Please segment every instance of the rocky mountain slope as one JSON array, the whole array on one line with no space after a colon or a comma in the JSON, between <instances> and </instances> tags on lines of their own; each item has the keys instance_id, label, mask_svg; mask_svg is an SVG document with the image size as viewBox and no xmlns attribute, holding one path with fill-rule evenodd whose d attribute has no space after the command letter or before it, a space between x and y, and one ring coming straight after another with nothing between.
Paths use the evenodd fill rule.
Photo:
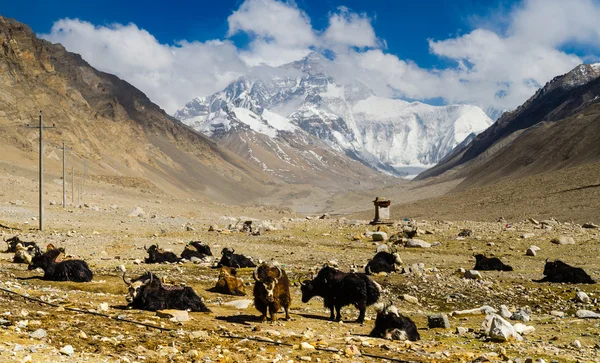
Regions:
<instances>
[{"instance_id":1,"label":"rocky mountain slope","mask_svg":"<svg viewBox=\"0 0 600 363\"><path fill-rule=\"evenodd\" d=\"M70 160L80 173L85 160L91 174L109 175L115 179L122 177L134 177L150 180L162 190L177 193L199 192L206 196L225 201L243 201L261 192L264 181L262 171L220 147L214 142L168 115L141 92L126 82L112 75L95 70L78 55L68 52L60 45L41 40L25 25L11 19L0 17L0 129L0 139L3 145L3 153L14 160L37 160L37 130L24 128L25 123L37 124L37 115L42 109L46 124L56 124L56 129L45 132L45 157L50 161L59 159L56 148L63 140L75 151ZM21 166L28 163L16 162ZM52 168L52 162L46 166Z\"/></svg>"},{"instance_id":2,"label":"rocky mountain slope","mask_svg":"<svg viewBox=\"0 0 600 363\"><path fill-rule=\"evenodd\" d=\"M464 105L432 106L421 103L378 97L374 92L359 81L342 81L333 76L336 72L331 61L317 53L312 53L303 59L280 67L242 78L231 84L224 90L207 97L197 97L175 113L175 117L215 140L229 139L240 132L247 134L239 138L246 140L250 134L263 139L262 149L287 164L286 158L279 150L285 146L290 150L299 149L299 159L304 159L306 164L320 165L318 158L326 155L330 158L334 157L340 165L348 164L343 158L344 154L373 168L392 174L402 176L413 174L435 164L468 136L473 133L477 134L489 126L491 121L479 107ZM254 150L246 148L237 152L267 171L277 168L265 160L256 158Z\"/></svg>"},{"instance_id":3,"label":"rocky mountain slope","mask_svg":"<svg viewBox=\"0 0 600 363\"><path fill-rule=\"evenodd\" d=\"M456 149L436 166L420 174L417 179L436 177L441 180L457 178L466 178L461 187L484 184L494 182L502 178L532 175L540 172L560 169L592 162L600 162L600 63L591 65L580 65L567 74L556 77L542 88L526 102L514 111L505 113L488 129L479 135L469 144Z\"/></svg>"}]
</instances>

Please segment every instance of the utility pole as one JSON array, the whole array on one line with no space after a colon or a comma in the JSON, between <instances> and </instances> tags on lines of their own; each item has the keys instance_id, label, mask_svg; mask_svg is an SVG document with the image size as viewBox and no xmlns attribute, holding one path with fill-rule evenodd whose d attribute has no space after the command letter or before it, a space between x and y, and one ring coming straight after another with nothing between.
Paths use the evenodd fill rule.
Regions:
<instances>
[{"instance_id":1,"label":"utility pole","mask_svg":"<svg viewBox=\"0 0 600 363\"><path fill-rule=\"evenodd\" d=\"M63 174L62 178L63 184L63 208L66 208L66 150L72 150L71 148L67 148L65 147L65 143L63 140L62 144L63 158Z\"/></svg>"},{"instance_id":2,"label":"utility pole","mask_svg":"<svg viewBox=\"0 0 600 363\"><path fill-rule=\"evenodd\" d=\"M27 128L39 128L39 230L42 231L43 229L43 132L44 128L55 128L55 125L49 126L43 126L43 121L42 112L40 109L39 118L39 126L31 126L27 123Z\"/></svg>"}]
</instances>

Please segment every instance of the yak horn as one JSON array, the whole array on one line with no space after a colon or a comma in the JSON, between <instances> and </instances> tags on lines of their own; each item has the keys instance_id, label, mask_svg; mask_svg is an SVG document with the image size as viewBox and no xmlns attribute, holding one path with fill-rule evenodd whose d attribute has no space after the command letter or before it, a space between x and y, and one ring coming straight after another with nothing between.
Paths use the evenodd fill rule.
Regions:
<instances>
[{"instance_id":1,"label":"yak horn","mask_svg":"<svg viewBox=\"0 0 600 363\"><path fill-rule=\"evenodd\" d=\"M274 267L276 268L278 272L278 276L275 278L279 279L282 275L283 274L281 269L277 266Z\"/></svg>"},{"instance_id":2,"label":"yak horn","mask_svg":"<svg viewBox=\"0 0 600 363\"><path fill-rule=\"evenodd\" d=\"M545 262L547 263L549 258L546 258Z\"/></svg>"},{"instance_id":3,"label":"yak horn","mask_svg":"<svg viewBox=\"0 0 600 363\"><path fill-rule=\"evenodd\" d=\"M253 272L253 276L254 280L258 282L260 281L257 277L256 275L258 270L258 266Z\"/></svg>"},{"instance_id":4,"label":"yak horn","mask_svg":"<svg viewBox=\"0 0 600 363\"><path fill-rule=\"evenodd\" d=\"M126 271L124 271L122 277L124 282L129 286L131 286L132 285L131 280L126 278Z\"/></svg>"},{"instance_id":5,"label":"yak horn","mask_svg":"<svg viewBox=\"0 0 600 363\"><path fill-rule=\"evenodd\" d=\"M373 274L372 273L369 265L367 265L366 268L366 273L369 275Z\"/></svg>"}]
</instances>

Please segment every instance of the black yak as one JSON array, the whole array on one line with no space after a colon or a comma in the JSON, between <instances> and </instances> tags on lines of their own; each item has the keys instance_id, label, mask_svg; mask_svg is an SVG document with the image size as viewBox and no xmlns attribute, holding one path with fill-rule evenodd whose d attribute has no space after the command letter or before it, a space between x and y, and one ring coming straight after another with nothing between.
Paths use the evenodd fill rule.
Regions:
<instances>
[{"instance_id":1,"label":"black yak","mask_svg":"<svg viewBox=\"0 0 600 363\"><path fill-rule=\"evenodd\" d=\"M223 266L240 268L249 267L256 267L256 264L249 258L245 256L239 254L235 254L235 250L228 248L223 248L222 253L221 251L222 257L218 263L216 267L220 267Z\"/></svg>"},{"instance_id":2,"label":"black yak","mask_svg":"<svg viewBox=\"0 0 600 363\"><path fill-rule=\"evenodd\" d=\"M289 289L289 281L286 273L277 266L270 266L263 262L253 273L253 277L255 280L254 291L253 289L255 307L261 314L261 321L266 321L267 317L267 312L270 316L270 321L277 321L276 313L283 307L285 314L285 320L290 320L289 307L291 303L291 297Z\"/></svg>"},{"instance_id":3,"label":"black yak","mask_svg":"<svg viewBox=\"0 0 600 363\"><path fill-rule=\"evenodd\" d=\"M401 265L402 261L398 253L391 253L382 251L377 253L367 264L365 268L365 271L368 275L383 272L389 273L397 271L397 265Z\"/></svg>"},{"instance_id":4,"label":"black yak","mask_svg":"<svg viewBox=\"0 0 600 363\"><path fill-rule=\"evenodd\" d=\"M151 245L147 250L149 257L145 259L145 263L149 264L158 263L166 263L164 262L175 263L181 260L172 252L163 250L156 245Z\"/></svg>"},{"instance_id":5,"label":"black yak","mask_svg":"<svg viewBox=\"0 0 600 363\"><path fill-rule=\"evenodd\" d=\"M420 340L420 336L418 332L415 324L410 318L406 317L399 313L397 308L390 303L382 305L378 308L377 316L374 327L370 334L371 337L375 337L393 340L406 340L415 341Z\"/></svg>"},{"instance_id":6,"label":"black yak","mask_svg":"<svg viewBox=\"0 0 600 363\"><path fill-rule=\"evenodd\" d=\"M306 280L301 282L302 302L307 303L312 297L317 296L323 297L324 301L324 306L330 310L330 320L341 321L341 307L349 305L353 305L359 310L358 323L363 323L366 311L366 307L377 302L380 295L380 286L376 283L370 280L367 275L359 273L345 273L327 265L325 265L313 280Z\"/></svg>"},{"instance_id":7,"label":"black yak","mask_svg":"<svg viewBox=\"0 0 600 363\"><path fill-rule=\"evenodd\" d=\"M13 253L17 252L17 245L19 244L23 247L27 249L29 247L38 247L36 243L37 242L29 242L20 240L19 236L14 236L4 241L7 243L7 249L4 253Z\"/></svg>"},{"instance_id":8,"label":"black yak","mask_svg":"<svg viewBox=\"0 0 600 363\"><path fill-rule=\"evenodd\" d=\"M224 266L221 266L221 270L216 284L213 288L208 289L208 291L213 292L231 295L243 296L246 295L245 288L243 280L237 277L237 269Z\"/></svg>"},{"instance_id":9,"label":"black yak","mask_svg":"<svg viewBox=\"0 0 600 363\"><path fill-rule=\"evenodd\" d=\"M13 257L13 262L23 264L30 264L33 257L38 253L42 253L39 251L39 247L35 246L29 246L26 248L21 245L19 242L16 246L16 251Z\"/></svg>"},{"instance_id":10,"label":"black yak","mask_svg":"<svg viewBox=\"0 0 600 363\"><path fill-rule=\"evenodd\" d=\"M81 260L66 260L57 262L64 253L62 249L52 249L44 253L36 253L28 267L29 270L40 268L44 270L43 280L60 281L87 282L92 281L93 274L86 262Z\"/></svg>"},{"instance_id":11,"label":"black yak","mask_svg":"<svg viewBox=\"0 0 600 363\"><path fill-rule=\"evenodd\" d=\"M135 309L153 311L169 309L182 310L188 310L194 312L210 312L200 297L194 291L191 287L185 286L178 286L163 284L159 278L150 271L133 280L126 279L126 273L123 271L123 280L128 286L128 296L127 294L128 307Z\"/></svg>"},{"instance_id":12,"label":"black yak","mask_svg":"<svg viewBox=\"0 0 600 363\"><path fill-rule=\"evenodd\" d=\"M476 260L474 270L491 271L489 270L504 271L513 271L512 267L503 263L500 259L496 257L490 258L487 257L482 254L478 254L473 256L477 259Z\"/></svg>"},{"instance_id":13,"label":"black yak","mask_svg":"<svg viewBox=\"0 0 600 363\"><path fill-rule=\"evenodd\" d=\"M200 241L191 241L185 247L181 254L182 259L190 260L194 257L199 259L203 259L209 256L213 256L209 246L207 244Z\"/></svg>"},{"instance_id":14,"label":"black yak","mask_svg":"<svg viewBox=\"0 0 600 363\"><path fill-rule=\"evenodd\" d=\"M545 276L540 280L533 280L537 282L547 282L570 283L575 284L579 283L584 284L595 284L596 282L581 268L571 266L559 260L552 261L550 263L547 258L543 273Z\"/></svg>"}]
</instances>

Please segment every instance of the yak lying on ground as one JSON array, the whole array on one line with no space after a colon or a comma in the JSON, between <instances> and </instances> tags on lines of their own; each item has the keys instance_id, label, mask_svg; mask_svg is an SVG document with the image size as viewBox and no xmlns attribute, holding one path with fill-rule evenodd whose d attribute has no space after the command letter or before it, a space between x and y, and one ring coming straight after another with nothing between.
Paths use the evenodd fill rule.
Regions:
<instances>
[{"instance_id":1,"label":"yak lying on ground","mask_svg":"<svg viewBox=\"0 0 600 363\"><path fill-rule=\"evenodd\" d=\"M13 262L23 264L30 264L34 255L35 257L36 253L42 253L39 251L39 247L35 246L28 246L27 248L23 247L19 242L16 246L16 251L13 257Z\"/></svg>"},{"instance_id":2,"label":"yak lying on ground","mask_svg":"<svg viewBox=\"0 0 600 363\"><path fill-rule=\"evenodd\" d=\"M163 250L156 245L153 245L146 249L149 257L145 259L145 263L149 264L156 263L166 263L164 262L175 263L181 260L172 252Z\"/></svg>"},{"instance_id":3,"label":"yak lying on ground","mask_svg":"<svg viewBox=\"0 0 600 363\"><path fill-rule=\"evenodd\" d=\"M402 262L398 253L391 253L382 251L377 253L367 264L365 268L365 271L368 275L383 272L389 273L397 271L396 265L401 265Z\"/></svg>"},{"instance_id":4,"label":"yak lying on ground","mask_svg":"<svg viewBox=\"0 0 600 363\"><path fill-rule=\"evenodd\" d=\"M578 284L576 283L587 284L595 284L596 282L581 268L571 266L559 260L552 261L550 263L547 258L543 273L546 276L540 280L533 280L537 282L546 282L569 283Z\"/></svg>"},{"instance_id":5,"label":"yak lying on ground","mask_svg":"<svg viewBox=\"0 0 600 363\"><path fill-rule=\"evenodd\" d=\"M224 266L221 266L221 270L216 285L207 291L213 292L231 295L243 296L246 295L245 288L243 280L237 277L237 269Z\"/></svg>"},{"instance_id":6,"label":"yak lying on ground","mask_svg":"<svg viewBox=\"0 0 600 363\"><path fill-rule=\"evenodd\" d=\"M213 256L209 246L207 244L200 241L193 241L188 243L183 251L182 250L181 257L182 259L191 260L193 256L199 259L203 259L209 256Z\"/></svg>"},{"instance_id":7,"label":"yak lying on ground","mask_svg":"<svg viewBox=\"0 0 600 363\"><path fill-rule=\"evenodd\" d=\"M420 340L420 336L418 332L415 324L410 318L406 317L399 313L397 308L390 303L380 306L377 310L377 316L374 327L370 334L371 337L375 337L393 340L406 340L415 341Z\"/></svg>"},{"instance_id":8,"label":"yak lying on ground","mask_svg":"<svg viewBox=\"0 0 600 363\"><path fill-rule=\"evenodd\" d=\"M359 311L357 322L362 323L364 322L366 307L377 302L380 295L380 286L376 283L370 280L367 275L359 273L345 273L327 265L325 265L313 280L306 280L301 282L302 302L307 303L313 296L321 296L324 300L324 306L331 311L330 320L341 321L341 308L348 305L354 305Z\"/></svg>"},{"instance_id":9,"label":"yak lying on ground","mask_svg":"<svg viewBox=\"0 0 600 363\"><path fill-rule=\"evenodd\" d=\"M270 266L263 262L253 273L253 277L255 281L254 290L254 303L256 308L261 314L261 321L266 321L267 317L267 312L270 316L270 321L277 321L276 314L283 306L285 313L285 320L290 320L289 307L291 303L291 297L289 289L289 281L286 273L277 266Z\"/></svg>"},{"instance_id":10,"label":"yak lying on ground","mask_svg":"<svg viewBox=\"0 0 600 363\"><path fill-rule=\"evenodd\" d=\"M38 247L36 243L37 242L28 242L20 240L21 239L17 236L13 236L15 237L10 238L4 241L8 244L7 248L6 253L13 253L17 252L17 245L19 244L23 247L27 249L29 247Z\"/></svg>"},{"instance_id":11,"label":"yak lying on ground","mask_svg":"<svg viewBox=\"0 0 600 363\"><path fill-rule=\"evenodd\" d=\"M200 297L194 291L191 287L185 286L178 286L163 284L159 278L150 271L133 280L126 279L126 272L123 272L123 280L128 286L128 296L127 294L128 307L135 309L153 311L168 309L185 310L196 312L210 312Z\"/></svg>"},{"instance_id":12,"label":"yak lying on ground","mask_svg":"<svg viewBox=\"0 0 600 363\"><path fill-rule=\"evenodd\" d=\"M222 257L216 267L220 267L223 266L240 268L249 267L256 267L256 264L249 258L245 256L239 254L235 254L235 250L228 248L223 248L221 253Z\"/></svg>"},{"instance_id":13,"label":"yak lying on ground","mask_svg":"<svg viewBox=\"0 0 600 363\"><path fill-rule=\"evenodd\" d=\"M43 280L60 281L87 282L92 281L93 274L86 262L81 260L68 260L60 261L61 257L64 253L62 249L51 249L44 253L36 253L28 267L29 270L40 268L44 270Z\"/></svg>"},{"instance_id":14,"label":"yak lying on ground","mask_svg":"<svg viewBox=\"0 0 600 363\"><path fill-rule=\"evenodd\" d=\"M489 270L504 271L513 271L512 267L503 263L500 259L496 257L490 258L487 257L482 254L478 254L473 256L477 259L476 260L474 270L491 271Z\"/></svg>"}]
</instances>

